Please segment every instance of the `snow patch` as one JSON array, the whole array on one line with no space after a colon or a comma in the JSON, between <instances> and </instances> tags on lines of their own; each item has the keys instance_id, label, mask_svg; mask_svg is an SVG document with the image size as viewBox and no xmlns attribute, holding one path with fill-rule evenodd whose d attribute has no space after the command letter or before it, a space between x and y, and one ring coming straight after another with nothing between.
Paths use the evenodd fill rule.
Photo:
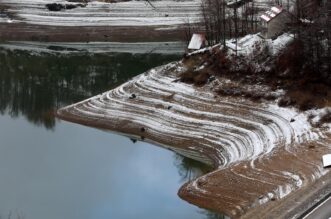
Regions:
<instances>
[{"instance_id":1,"label":"snow patch","mask_svg":"<svg viewBox=\"0 0 331 219\"><path fill-rule=\"evenodd\" d=\"M200 6L201 0L179 1L166 0L164 1L153 1L154 8L145 1L134 1L114 3L98 2L95 1L88 3L86 7L79 7L74 9L55 12L48 11L48 9L44 6L48 3L54 3L71 4L70 2L59 0L55 0L51 2L46 0L36 0L32 1L28 0L0 0L0 3L10 6L9 12L15 13L17 20L18 21L32 24L58 26L164 26L173 26L181 24L185 24L187 19L189 19L191 23L197 23L201 19Z\"/></svg>"}]
</instances>

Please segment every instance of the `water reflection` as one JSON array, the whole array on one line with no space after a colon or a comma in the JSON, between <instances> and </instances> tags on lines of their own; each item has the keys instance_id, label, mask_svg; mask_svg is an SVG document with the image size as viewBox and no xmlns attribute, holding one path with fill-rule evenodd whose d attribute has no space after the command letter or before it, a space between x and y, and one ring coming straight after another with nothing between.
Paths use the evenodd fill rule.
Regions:
<instances>
[{"instance_id":1,"label":"water reflection","mask_svg":"<svg viewBox=\"0 0 331 219\"><path fill-rule=\"evenodd\" d=\"M186 157L184 157L178 154L174 154L174 163L178 170L178 172L181 177L181 181L183 182L187 182L197 178L198 177L210 172L214 169L210 166L202 163Z\"/></svg>"},{"instance_id":2,"label":"water reflection","mask_svg":"<svg viewBox=\"0 0 331 219\"><path fill-rule=\"evenodd\" d=\"M134 144L128 138L95 129L65 122L58 123L56 131L50 132L40 127L35 126L21 118L13 119L8 116L0 116L0 137L1 141L0 150L0 214L4 219L12 211L12 218L16 219L17 213L27 219L106 219L110 218L119 219L151 218L166 219L170 218L177 219L200 219L211 218L207 211L201 210L179 199L176 194L182 183L182 179L177 172L178 168L185 169L189 165L172 165L174 156L172 152L139 141Z\"/></svg>"},{"instance_id":3,"label":"water reflection","mask_svg":"<svg viewBox=\"0 0 331 219\"><path fill-rule=\"evenodd\" d=\"M152 67L178 59L177 55L159 55L155 54L135 55L125 53L107 54L78 53L65 55L47 54L31 54L26 51L13 51L0 48L0 177L0 219L7 219L77 219L131 219L135 218L182 219L214 219L223 217L208 211L199 209L179 199L176 194L179 187L185 182L210 171L209 167L202 164L140 141L131 142L129 138L78 125L65 122L56 123L52 111L62 106L73 103L110 89L136 75ZM51 133L46 129L55 129Z\"/></svg>"},{"instance_id":4,"label":"water reflection","mask_svg":"<svg viewBox=\"0 0 331 219\"><path fill-rule=\"evenodd\" d=\"M54 54L47 53L39 54L32 54L27 51L11 50L0 48L0 110L1 114L10 114L13 118L21 115L25 116L29 121L37 125L42 125L51 130L55 125L55 120L53 115L53 111L62 106L73 103L113 88L118 85L126 81L130 78L151 68L173 60L178 60L178 55L139 54L119 53L94 54L90 53Z\"/></svg>"}]
</instances>

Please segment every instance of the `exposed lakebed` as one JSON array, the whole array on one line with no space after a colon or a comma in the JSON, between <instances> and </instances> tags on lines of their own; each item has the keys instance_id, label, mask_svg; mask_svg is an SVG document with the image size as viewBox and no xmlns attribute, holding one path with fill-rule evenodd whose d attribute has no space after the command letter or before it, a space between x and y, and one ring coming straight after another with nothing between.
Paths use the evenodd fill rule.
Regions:
<instances>
[{"instance_id":1,"label":"exposed lakebed","mask_svg":"<svg viewBox=\"0 0 331 219\"><path fill-rule=\"evenodd\" d=\"M178 59L178 55L113 53L94 54L83 52L68 54L32 53L28 51L0 49L0 137L1 141L0 148L0 216L4 218L24 218L28 219L57 218L91 218L95 219L106 218L128 219L133 218L216 218L219 216L188 204L178 198L177 193L179 187L188 180L209 171L209 167L182 157L170 151L139 141L134 143L128 138L99 130L56 120L53 115L53 111L60 107L86 98L113 88L149 68Z\"/></svg>"}]
</instances>

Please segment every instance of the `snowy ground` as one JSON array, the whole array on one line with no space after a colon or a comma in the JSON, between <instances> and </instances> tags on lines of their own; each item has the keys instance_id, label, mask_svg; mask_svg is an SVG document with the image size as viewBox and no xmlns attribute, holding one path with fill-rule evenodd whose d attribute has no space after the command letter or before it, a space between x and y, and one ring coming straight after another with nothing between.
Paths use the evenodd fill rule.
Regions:
<instances>
[{"instance_id":1,"label":"snowy ground","mask_svg":"<svg viewBox=\"0 0 331 219\"><path fill-rule=\"evenodd\" d=\"M271 55L277 55L283 49L291 42L292 42L294 38L293 34L285 33L273 40L269 39L265 39L258 34L250 34L238 39L238 43L236 46L236 40L233 39L231 40L226 41L226 45L230 50L231 54L235 54L236 49L237 50L237 54L240 55L248 57L253 57L254 53L258 53L265 50L266 47L269 51Z\"/></svg>"},{"instance_id":2,"label":"snowy ground","mask_svg":"<svg viewBox=\"0 0 331 219\"><path fill-rule=\"evenodd\" d=\"M201 14L200 10L201 0L189 0L177 1L171 0L151 1L152 5L145 1L133 1L114 3L108 3L96 1L90 1L86 7L78 7L74 9L54 12L48 11L45 5L49 3L74 4L64 0L0 0L0 5L4 4L10 7L8 12L15 15L15 20L9 22L26 22L31 24L63 26L156 26L181 25L188 22L193 23L201 21ZM259 10L259 14L270 8L270 5L275 5L274 1L270 0L256 0L255 5ZM293 0L287 1L278 1L287 9L287 2L292 8ZM228 10L229 16L232 16L233 10L229 8ZM8 20L4 20L0 18L0 22L7 22Z\"/></svg>"},{"instance_id":3,"label":"snowy ground","mask_svg":"<svg viewBox=\"0 0 331 219\"><path fill-rule=\"evenodd\" d=\"M328 126L315 128L308 117L312 113L318 119L320 113L325 111L301 112L294 108L285 108L277 106L277 100L256 102L243 97L217 97L212 90L215 84L222 84L226 79L219 77L209 84L202 87L197 87L177 81L179 73L185 71L184 63L178 62L156 68L138 76L117 88L60 110L58 115L64 119L83 124L111 130L142 138L163 145L171 145L179 153L207 163L211 163L216 167L215 171L199 178L184 186L179 193L181 197L190 202L206 208L213 209L234 217L246 214L251 209L275 201L280 203L286 197L295 192L312 185L329 171L323 168L321 161L322 154L331 153L330 142L330 130ZM256 85L255 90L266 88Z\"/></svg>"},{"instance_id":4,"label":"snowy ground","mask_svg":"<svg viewBox=\"0 0 331 219\"><path fill-rule=\"evenodd\" d=\"M44 6L48 3L64 3L71 4L73 3L62 0L0 0L0 4L4 4L10 7L9 12L16 15L14 21L26 22L31 24L63 26L151 26L174 25L179 25L188 22L197 22L200 18L200 13L199 9L200 5L200 0L174 1L170 0L160 1L153 1L154 8L145 1L133 1L117 3L91 2L85 7L78 7L74 9L55 12L48 11L48 9Z\"/></svg>"},{"instance_id":5,"label":"snowy ground","mask_svg":"<svg viewBox=\"0 0 331 219\"><path fill-rule=\"evenodd\" d=\"M9 18L6 14L1 14L0 12L0 23L12 23L13 21L13 20Z\"/></svg>"}]
</instances>

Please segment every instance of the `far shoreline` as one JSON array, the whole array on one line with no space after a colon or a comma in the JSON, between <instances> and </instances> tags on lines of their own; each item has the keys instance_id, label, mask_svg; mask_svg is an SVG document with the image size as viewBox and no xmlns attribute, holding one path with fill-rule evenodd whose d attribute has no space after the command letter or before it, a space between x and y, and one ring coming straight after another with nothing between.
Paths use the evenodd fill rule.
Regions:
<instances>
[{"instance_id":1,"label":"far shoreline","mask_svg":"<svg viewBox=\"0 0 331 219\"><path fill-rule=\"evenodd\" d=\"M39 25L23 23L0 23L0 41L4 42L9 41L26 41L49 42L91 42L95 41L102 42L145 42L186 41L185 36L185 29L182 25L176 26L143 26L139 27L121 26L79 26L75 27Z\"/></svg>"}]
</instances>

